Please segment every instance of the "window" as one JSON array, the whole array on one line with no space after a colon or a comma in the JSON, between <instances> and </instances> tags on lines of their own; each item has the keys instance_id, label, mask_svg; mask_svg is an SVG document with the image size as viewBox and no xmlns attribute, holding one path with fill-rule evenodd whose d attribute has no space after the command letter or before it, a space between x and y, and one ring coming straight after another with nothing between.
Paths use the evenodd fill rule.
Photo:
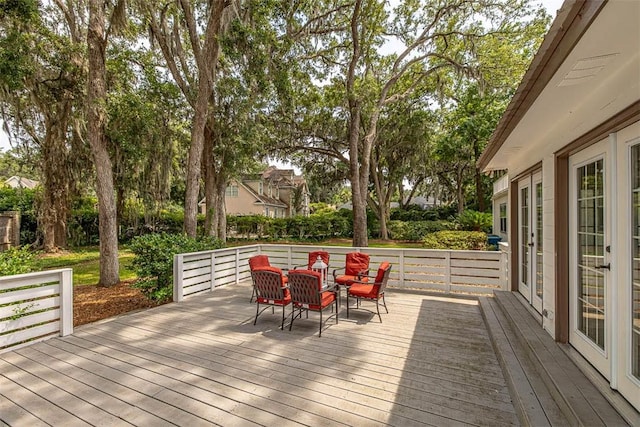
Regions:
<instances>
[{"instance_id":1,"label":"window","mask_svg":"<svg viewBox=\"0 0 640 427\"><path fill-rule=\"evenodd\" d=\"M261 181L260 180L259 185L258 194L261 195L263 195L264 190L263 186L263 182Z\"/></svg>"},{"instance_id":2,"label":"window","mask_svg":"<svg viewBox=\"0 0 640 427\"><path fill-rule=\"evenodd\" d=\"M506 234L507 232L507 204L502 202L499 206L499 217L500 233L502 233Z\"/></svg>"},{"instance_id":3,"label":"window","mask_svg":"<svg viewBox=\"0 0 640 427\"><path fill-rule=\"evenodd\" d=\"M238 185L235 185L231 184L233 185L228 185L226 189L225 194L228 197L238 197Z\"/></svg>"}]
</instances>

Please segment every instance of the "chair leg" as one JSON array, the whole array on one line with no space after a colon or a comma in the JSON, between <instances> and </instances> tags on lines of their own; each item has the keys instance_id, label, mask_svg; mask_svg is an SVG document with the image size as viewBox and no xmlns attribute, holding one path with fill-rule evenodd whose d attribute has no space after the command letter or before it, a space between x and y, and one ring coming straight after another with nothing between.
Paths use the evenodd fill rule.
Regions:
<instances>
[{"instance_id":1,"label":"chair leg","mask_svg":"<svg viewBox=\"0 0 640 427\"><path fill-rule=\"evenodd\" d=\"M291 331L295 316L294 317L295 311L295 306L292 305L291 321L290 324L289 331Z\"/></svg>"},{"instance_id":2,"label":"chair leg","mask_svg":"<svg viewBox=\"0 0 640 427\"><path fill-rule=\"evenodd\" d=\"M319 326L320 324L319 329L319 337L321 337L322 329L322 313L323 311L321 307L320 312L320 321Z\"/></svg>"},{"instance_id":3,"label":"chair leg","mask_svg":"<svg viewBox=\"0 0 640 427\"><path fill-rule=\"evenodd\" d=\"M254 296L256 295L256 291L255 287L253 287L252 292L251 298L250 299L250 303L253 302Z\"/></svg>"},{"instance_id":4,"label":"chair leg","mask_svg":"<svg viewBox=\"0 0 640 427\"><path fill-rule=\"evenodd\" d=\"M284 327L285 315L285 305L283 305L282 310L282 318L281 329L282 331Z\"/></svg>"},{"instance_id":5,"label":"chair leg","mask_svg":"<svg viewBox=\"0 0 640 427\"><path fill-rule=\"evenodd\" d=\"M349 318L349 292L347 288L346 300L347 312L347 318Z\"/></svg>"},{"instance_id":6,"label":"chair leg","mask_svg":"<svg viewBox=\"0 0 640 427\"><path fill-rule=\"evenodd\" d=\"M256 315L254 321L254 325L256 325L257 320L259 312L259 307L260 305L257 301L256 303Z\"/></svg>"},{"instance_id":7,"label":"chair leg","mask_svg":"<svg viewBox=\"0 0 640 427\"><path fill-rule=\"evenodd\" d=\"M381 324L382 322L382 321L379 309L379 301L380 300L376 299L376 308L377 312L380 322Z\"/></svg>"},{"instance_id":8,"label":"chair leg","mask_svg":"<svg viewBox=\"0 0 640 427\"><path fill-rule=\"evenodd\" d=\"M336 324L338 324L339 320L339 316L338 309L339 305L338 304L338 298L336 298L335 303L335 310Z\"/></svg>"},{"instance_id":9,"label":"chair leg","mask_svg":"<svg viewBox=\"0 0 640 427\"><path fill-rule=\"evenodd\" d=\"M387 314L389 313L387 308L384 294L383 292L382 296L383 304Z\"/></svg>"}]
</instances>

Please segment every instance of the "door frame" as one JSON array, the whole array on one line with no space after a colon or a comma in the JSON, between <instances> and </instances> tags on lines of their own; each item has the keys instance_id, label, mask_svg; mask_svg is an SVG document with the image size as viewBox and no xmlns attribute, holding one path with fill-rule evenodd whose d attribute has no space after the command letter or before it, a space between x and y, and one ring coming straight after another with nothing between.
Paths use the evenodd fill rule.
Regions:
<instances>
[{"instance_id":1,"label":"door frame","mask_svg":"<svg viewBox=\"0 0 640 427\"><path fill-rule=\"evenodd\" d=\"M603 349L578 329L578 321L577 298L578 292L577 273L577 220L578 216L576 198L577 193L576 172L577 168L602 159L604 170L603 179L604 201L603 224L604 241L602 246L612 248L612 217L612 194L612 175L613 171L611 145L609 139L605 139L569 157L569 195L568 199L569 203L569 296L569 343L575 348L604 376L610 381L612 377L611 348L612 340L612 323L613 317L612 274L611 270L602 269L604 284L604 331L605 336ZM610 252L605 251L603 264L612 263L612 257Z\"/></svg>"},{"instance_id":2,"label":"door frame","mask_svg":"<svg viewBox=\"0 0 640 427\"><path fill-rule=\"evenodd\" d=\"M523 295L530 305L540 314L542 314L543 308L543 298L538 297L536 290L538 271L537 257L538 249L538 240L542 231L537 229L537 215L538 203L536 189L538 184L542 185L542 170L537 170L517 180L517 197L516 201L517 211L517 223L516 228L518 236L516 290ZM528 208L527 214L528 234L524 243L521 226L523 221L522 208L522 190L526 189ZM527 283L522 282L522 269L521 269L525 255L527 258ZM527 245L526 249L522 245ZM544 203L542 199L540 203Z\"/></svg>"}]
</instances>

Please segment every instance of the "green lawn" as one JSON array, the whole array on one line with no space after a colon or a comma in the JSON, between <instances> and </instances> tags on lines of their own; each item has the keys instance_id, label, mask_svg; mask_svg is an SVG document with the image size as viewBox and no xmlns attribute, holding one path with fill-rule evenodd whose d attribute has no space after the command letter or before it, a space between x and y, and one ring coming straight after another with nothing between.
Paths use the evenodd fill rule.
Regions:
<instances>
[{"instance_id":1,"label":"green lawn","mask_svg":"<svg viewBox=\"0 0 640 427\"><path fill-rule=\"evenodd\" d=\"M62 254L46 255L39 258L36 266L36 270L41 270L67 268L72 268L74 285L94 285L98 283L99 279L99 251L97 247L89 247ZM132 252L127 249L121 248L119 252L120 270L120 279L123 281L135 279L136 275L130 265L134 256Z\"/></svg>"}]
</instances>

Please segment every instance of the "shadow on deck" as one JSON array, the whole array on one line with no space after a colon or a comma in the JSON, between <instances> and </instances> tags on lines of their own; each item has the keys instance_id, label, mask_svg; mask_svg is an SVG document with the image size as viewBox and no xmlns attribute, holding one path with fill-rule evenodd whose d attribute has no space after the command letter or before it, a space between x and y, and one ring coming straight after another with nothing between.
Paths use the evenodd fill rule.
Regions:
<instances>
[{"instance_id":1,"label":"shadow on deck","mask_svg":"<svg viewBox=\"0 0 640 427\"><path fill-rule=\"evenodd\" d=\"M310 320L296 320L292 332L279 330L280 314L263 313L254 327L255 304L249 304L250 285L244 284L222 287L202 296L81 327L71 336L49 340L0 355L0 421L9 425L216 425L311 426L334 425L367 426L517 425L521 424L477 300L445 297L389 290L387 298L390 314L383 314L383 324L370 311L353 310L347 320L344 298L338 325L330 317L324 325L322 338L317 338L317 313L310 314Z\"/></svg>"}]
</instances>

